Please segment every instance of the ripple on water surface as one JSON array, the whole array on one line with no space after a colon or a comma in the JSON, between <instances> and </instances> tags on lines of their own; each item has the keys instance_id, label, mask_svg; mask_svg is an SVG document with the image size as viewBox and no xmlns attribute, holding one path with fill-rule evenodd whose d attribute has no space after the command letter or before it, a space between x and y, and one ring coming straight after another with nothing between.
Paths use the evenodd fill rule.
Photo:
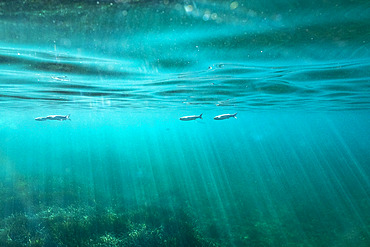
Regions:
<instances>
[{"instance_id":1,"label":"ripple on water surface","mask_svg":"<svg viewBox=\"0 0 370 247\"><path fill-rule=\"evenodd\" d=\"M267 1L101 1L17 1L1 3L0 36L0 103L2 107L24 109L51 106L78 108L128 108L160 108L165 107L190 108L194 105L212 109L219 107L238 109L323 109L330 110L353 109L369 109L369 37L365 31L370 29L368 1L310 1L271 3Z\"/></svg>"},{"instance_id":2,"label":"ripple on water surface","mask_svg":"<svg viewBox=\"0 0 370 247\"><path fill-rule=\"evenodd\" d=\"M212 65L202 70L183 73L151 72L126 61L69 55L45 51L21 50L9 48L0 48L1 88L0 99L4 107L14 107L37 106L48 104L52 101L74 107L89 107L93 103L94 107L99 107L98 101L102 102L101 107L182 107L191 104L203 105L209 107L228 106L241 109L298 108L327 109L342 109L369 108L370 102L366 92L370 89L369 80L370 65L365 61L341 62L324 64L269 66L224 63Z\"/></svg>"}]
</instances>

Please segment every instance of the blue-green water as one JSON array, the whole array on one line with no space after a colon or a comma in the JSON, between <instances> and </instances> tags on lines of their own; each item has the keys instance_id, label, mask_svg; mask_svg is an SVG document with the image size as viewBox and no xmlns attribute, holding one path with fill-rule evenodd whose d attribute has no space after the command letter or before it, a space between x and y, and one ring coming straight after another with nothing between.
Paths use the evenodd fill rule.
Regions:
<instances>
[{"instance_id":1,"label":"blue-green water","mask_svg":"<svg viewBox=\"0 0 370 247\"><path fill-rule=\"evenodd\" d=\"M370 246L370 34L370 4L366 1L66 1L25 1L0 2L0 246ZM36 117L55 115L71 115L71 121L34 121ZM204 119L180 122L179 117L202 114ZM237 119L213 120L216 115L237 113Z\"/></svg>"}]
</instances>

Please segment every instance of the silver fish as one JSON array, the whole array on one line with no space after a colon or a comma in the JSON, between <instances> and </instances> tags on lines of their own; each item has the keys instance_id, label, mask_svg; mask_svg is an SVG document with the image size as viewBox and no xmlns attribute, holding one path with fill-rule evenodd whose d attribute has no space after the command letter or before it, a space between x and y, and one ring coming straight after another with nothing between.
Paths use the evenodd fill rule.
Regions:
<instances>
[{"instance_id":1,"label":"silver fish","mask_svg":"<svg viewBox=\"0 0 370 247\"><path fill-rule=\"evenodd\" d=\"M236 120L237 116L236 118L237 113L233 114L225 114L214 117L214 120L223 120L228 119L232 117L234 117Z\"/></svg>"},{"instance_id":2,"label":"silver fish","mask_svg":"<svg viewBox=\"0 0 370 247\"><path fill-rule=\"evenodd\" d=\"M70 118L70 114L64 116L62 115L50 115L46 117L38 117L34 119L37 121L55 120L62 121L67 120L71 120Z\"/></svg>"},{"instance_id":3,"label":"silver fish","mask_svg":"<svg viewBox=\"0 0 370 247\"><path fill-rule=\"evenodd\" d=\"M194 120L198 118L202 119L202 114L198 115L200 116L192 115L194 116L185 116L180 118L180 120L185 121L189 121Z\"/></svg>"}]
</instances>

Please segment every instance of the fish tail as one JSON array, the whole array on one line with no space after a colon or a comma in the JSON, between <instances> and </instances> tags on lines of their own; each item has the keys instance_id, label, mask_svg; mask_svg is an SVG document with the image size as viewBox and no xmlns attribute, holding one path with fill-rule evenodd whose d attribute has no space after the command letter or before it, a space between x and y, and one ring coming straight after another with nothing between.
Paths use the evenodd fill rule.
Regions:
<instances>
[{"instance_id":1,"label":"fish tail","mask_svg":"<svg viewBox=\"0 0 370 247\"><path fill-rule=\"evenodd\" d=\"M203 113L198 116L200 117L198 118L203 119L202 117Z\"/></svg>"}]
</instances>

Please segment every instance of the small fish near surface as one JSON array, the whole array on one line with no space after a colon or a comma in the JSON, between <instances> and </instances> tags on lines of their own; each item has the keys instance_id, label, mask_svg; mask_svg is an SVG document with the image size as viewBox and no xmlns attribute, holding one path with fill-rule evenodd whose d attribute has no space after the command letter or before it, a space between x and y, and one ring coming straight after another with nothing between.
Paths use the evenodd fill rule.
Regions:
<instances>
[{"instance_id":1,"label":"small fish near surface","mask_svg":"<svg viewBox=\"0 0 370 247\"><path fill-rule=\"evenodd\" d=\"M55 120L62 121L67 120L71 120L70 118L70 114L68 115L64 115L66 116L60 115L50 115L46 117L38 117L34 119L37 121Z\"/></svg>"},{"instance_id":2,"label":"small fish near surface","mask_svg":"<svg viewBox=\"0 0 370 247\"><path fill-rule=\"evenodd\" d=\"M228 119L232 117L236 119L237 117L236 118L237 113L233 114L225 114L214 117L214 120L223 120Z\"/></svg>"},{"instance_id":3,"label":"small fish near surface","mask_svg":"<svg viewBox=\"0 0 370 247\"><path fill-rule=\"evenodd\" d=\"M180 120L184 121L188 121L195 120L198 118L202 119L202 114L198 115L200 116L195 115L191 116L185 116L180 118Z\"/></svg>"}]
</instances>

